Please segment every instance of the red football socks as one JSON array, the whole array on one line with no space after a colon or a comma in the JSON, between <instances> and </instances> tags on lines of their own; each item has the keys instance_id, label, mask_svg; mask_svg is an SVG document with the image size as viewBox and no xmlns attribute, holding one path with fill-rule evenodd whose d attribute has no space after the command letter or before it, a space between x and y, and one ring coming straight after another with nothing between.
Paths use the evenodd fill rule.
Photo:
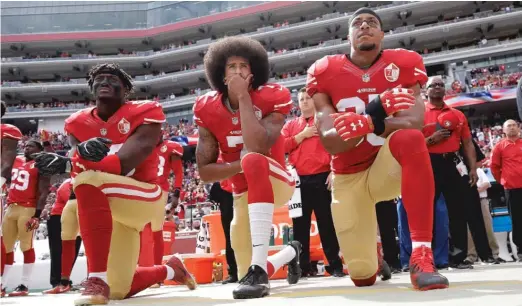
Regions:
<instances>
[{"instance_id":1,"label":"red football socks","mask_svg":"<svg viewBox=\"0 0 522 306\"><path fill-rule=\"evenodd\" d=\"M161 230L159 231L151 233L153 234L154 252L154 265L160 265L162 264L164 249L163 235L163 231Z\"/></svg>"},{"instance_id":2,"label":"red football socks","mask_svg":"<svg viewBox=\"0 0 522 306\"><path fill-rule=\"evenodd\" d=\"M81 234L85 249L86 256L89 260L88 269L90 273L103 273L107 271L107 265L111 240L112 230L112 215L108 200L104 193L92 185L83 184L76 187L74 191L76 195L78 204L78 214Z\"/></svg>"},{"instance_id":3,"label":"red football socks","mask_svg":"<svg viewBox=\"0 0 522 306\"><path fill-rule=\"evenodd\" d=\"M0 243L1 245L1 252L0 265L1 267L0 276L3 276L5 264L6 262L6 250L2 239Z\"/></svg>"},{"instance_id":4,"label":"red football socks","mask_svg":"<svg viewBox=\"0 0 522 306\"><path fill-rule=\"evenodd\" d=\"M72 272L72 270L75 258L76 252L75 245L76 247L76 240L62 240L62 244L61 265L61 277L64 278L69 279Z\"/></svg>"},{"instance_id":5,"label":"red football socks","mask_svg":"<svg viewBox=\"0 0 522 306\"><path fill-rule=\"evenodd\" d=\"M125 298L128 298L148 288L153 285L164 281L167 277L167 268L164 266L156 266L152 267L138 267L134 275L130 290Z\"/></svg>"},{"instance_id":6,"label":"red football socks","mask_svg":"<svg viewBox=\"0 0 522 306\"><path fill-rule=\"evenodd\" d=\"M408 216L408 220L412 242L432 242L433 216L433 203L435 191L434 180L431 163L423 134L417 130L410 129L408 130L400 130L392 135L389 143L390 151L402 168L402 185L401 190L403 203Z\"/></svg>"},{"instance_id":7,"label":"red football socks","mask_svg":"<svg viewBox=\"0 0 522 306\"><path fill-rule=\"evenodd\" d=\"M35 259L36 259L34 248L32 248L28 250L23 252L24 262L24 264L31 264L35 263Z\"/></svg>"}]
</instances>

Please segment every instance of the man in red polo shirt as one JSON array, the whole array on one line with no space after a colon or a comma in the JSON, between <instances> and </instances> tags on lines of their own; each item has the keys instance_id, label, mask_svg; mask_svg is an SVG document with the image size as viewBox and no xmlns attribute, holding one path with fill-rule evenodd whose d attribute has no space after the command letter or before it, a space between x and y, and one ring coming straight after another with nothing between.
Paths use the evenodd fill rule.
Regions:
<instances>
[{"instance_id":1,"label":"man in red polo shirt","mask_svg":"<svg viewBox=\"0 0 522 306\"><path fill-rule=\"evenodd\" d=\"M519 262L522 262L522 141L520 133L520 129L517 122L513 120L507 120L503 126L503 131L506 136L493 149L491 160L491 167L492 173L495 179L502 184L505 190L506 200L512 220L513 241L517 245Z\"/></svg>"},{"instance_id":2,"label":"man in red polo shirt","mask_svg":"<svg viewBox=\"0 0 522 306\"><path fill-rule=\"evenodd\" d=\"M442 194L445 198L449 219L449 228L454 250L450 258L450 265L456 268L471 268L471 265L464 262L467 256L467 226L468 222L472 233L483 234L483 241L487 241L484 225L480 226L480 220L471 220L471 214L475 209L470 187L475 185L478 179L476 161L476 154L467 120L464 114L460 111L444 104L445 85L441 77L433 77L428 80L427 87L428 102L426 108L423 132L427 143L433 170L435 183L435 194L434 203ZM483 244L477 243L477 250L480 255L491 251L487 245L482 249ZM462 143L464 159L458 152ZM435 220L436 223L442 220Z\"/></svg>"},{"instance_id":3,"label":"man in red polo shirt","mask_svg":"<svg viewBox=\"0 0 522 306\"><path fill-rule=\"evenodd\" d=\"M339 254L339 246L333 222L331 209L330 174L330 166L331 156L324 148L318 136L317 129L314 124L315 109L313 100L306 92L306 88L302 88L298 95L299 106L302 116L286 122L281 132L284 137L285 153L289 154L289 162L297 173L296 182L300 181L300 185L291 201L295 209L291 209L298 214L292 216L294 239L300 242L303 247L300 259L300 263L303 277L312 274L310 262L310 232L312 211L314 211L324 252L332 269L333 276L340 277L345 276Z\"/></svg>"}]
</instances>

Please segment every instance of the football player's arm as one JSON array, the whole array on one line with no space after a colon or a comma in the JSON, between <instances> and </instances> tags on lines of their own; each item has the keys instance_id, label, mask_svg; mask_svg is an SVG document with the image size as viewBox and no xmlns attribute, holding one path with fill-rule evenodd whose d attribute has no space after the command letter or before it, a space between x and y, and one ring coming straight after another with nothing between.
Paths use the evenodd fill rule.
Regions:
<instances>
[{"instance_id":1,"label":"football player's arm","mask_svg":"<svg viewBox=\"0 0 522 306\"><path fill-rule=\"evenodd\" d=\"M329 96L324 93L316 93L312 96L316 110L315 115L315 123L322 143L327 152L333 155L350 150L359 144L363 137L356 138L345 141L339 136L333 124L334 120L330 115L337 113L330 100Z\"/></svg>"},{"instance_id":2,"label":"football player's arm","mask_svg":"<svg viewBox=\"0 0 522 306\"><path fill-rule=\"evenodd\" d=\"M421 96L421 87L419 83L418 83L408 89L413 90L416 101L415 100L415 105L408 109L396 113L395 116L385 119L385 130L383 134L379 135L384 138L388 136L393 132L400 129L413 129L422 130L424 123L425 105L423 100Z\"/></svg>"},{"instance_id":3,"label":"football player's arm","mask_svg":"<svg viewBox=\"0 0 522 306\"><path fill-rule=\"evenodd\" d=\"M69 152L69 157L73 157L76 150L77 145L81 143L80 142L76 137L71 134L68 136L68 140L71 148Z\"/></svg>"},{"instance_id":4,"label":"football player's arm","mask_svg":"<svg viewBox=\"0 0 522 306\"><path fill-rule=\"evenodd\" d=\"M39 217L40 213L44 209L46 204L50 186L50 180L51 178L49 176L39 175L38 182L38 190L39 196L37 202L35 217Z\"/></svg>"},{"instance_id":5,"label":"football player's arm","mask_svg":"<svg viewBox=\"0 0 522 306\"><path fill-rule=\"evenodd\" d=\"M249 94L239 96L240 101L241 125L244 144L248 152L253 152L265 155L268 155L271 148L280 136L284 124L285 118L283 114L275 112L271 113L264 118L260 120L256 117Z\"/></svg>"},{"instance_id":6,"label":"football player's arm","mask_svg":"<svg viewBox=\"0 0 522 306\"><path fill-rule=\"evenodd\" d=\"M174 196L179 199L183 178L183 167L182 160L180 156L176 154L171 154L170 159L170 164L171 168L174 173L175 177L173 184Z\"/></svg>"},{"instance_id":7,"label":"football player's arm","mask_svg":"<svg viewBox=\"0 0 522 306\"><path fill-rule=\"evenodd\" d=\"M199 129L199 138L196 150L196 162L201 180L205 182L217 182L228 178L242 171L240 161L235 161L231 163L216 163L219 155L219 147L218 142L214 135L204 127L200 126Z\"/></svg>"},{"instance_id":8,"label":"football player's arm","mask_svg":"<svg viewBox=\"0 0 522 306\"><path fill-rule=\"evenodd\" d=\"M138 166L152 153L156 146L161 133L161 124L155 123L148 124L141 124L135 131L125 142L120 149L115 155L117 155L119 159L121 169L120 172L121 175L126 175ZM111 158L109 155L103 159Z\"/></svg>"},{"instance_id":9,"label":"football player's arm","mask_svg":"<svg viewBox=\"0 0 522 306\"><path fill-rule=\"evenodd\" d=\"M17 150L18 140L9 138L5 138L1 140L1 167L2 187L4 183L10 183L11 177L11 173L13 165L17 155Z\"/></svg>"},{"instance_id":10,"label":"football player's arm","mask_svg":"<svg viewBox=\"0 0 522 306\"><path fill-rule=\"evenodd\" d=\"M501 180L502 166L502 154L501 150L502 150L499 144L497 144L493 149L491 156L490 167L493 176L496 181L500 184Z\"/></svg>"}]
</instances>

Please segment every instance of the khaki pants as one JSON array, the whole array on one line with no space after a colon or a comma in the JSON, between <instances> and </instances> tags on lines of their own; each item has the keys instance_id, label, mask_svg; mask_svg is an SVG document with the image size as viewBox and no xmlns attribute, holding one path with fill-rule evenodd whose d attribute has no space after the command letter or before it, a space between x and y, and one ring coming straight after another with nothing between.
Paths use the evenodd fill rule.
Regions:
<instances>
[{"instance_id":1,"label":"khaki pants","mask_svg":"<svg viewBox=\"0 0 522 306\"><path fill-rule=\"evenodd\" d=\"M157 185L140 182L132 178L100 172L86 171L78 175L74 180L74 189L83 184L91 185L100 189L107 196L112 214L112 232L107 271L107 275L111 299L124 299L129 293L138 262L140 247L140 233L146 224L156 219L158 215L164 211L167 194L162 192L161 188Z\"/></svg>"},{"instance_id":2,"label":"khaki pants","mask_svg":"<svg viewBox=\"0 0 522 306\"><path fill-rule=\"evenodd\" d=\"M401 167L390 151L389 145L390 135L380 149L374 162L368 169L358 173L350 174L337 174L333 175L332 194L332 215L340 248L352 279L366 279L374 275L378 268L376 241L377 234L376 203L393 199L399 196L401 192Z\"/></svg>"},{"instance_id":3,"label":"khaki pants","mask_svg":"<svg viewBox=\"0 0 522 306\"><path fill-rule=\"evenodd\" d=\"M484 220L485 228L487 233L488 241L490 247L494 258L498 258L499 254L499 247L496 238L494 234L492 223L492 219L489 207L489 200L486 198L481 198L481 205L482 213ZM478 259L478 257L474 243L468 225L468 253L466 259L472 262L476 262Z\"/></svg>"}]
</instances>

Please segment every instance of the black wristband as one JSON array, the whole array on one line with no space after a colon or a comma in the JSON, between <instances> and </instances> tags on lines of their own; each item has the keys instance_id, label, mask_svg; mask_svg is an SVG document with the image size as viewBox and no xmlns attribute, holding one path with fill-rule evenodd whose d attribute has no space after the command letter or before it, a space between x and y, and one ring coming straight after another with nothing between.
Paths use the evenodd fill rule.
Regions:
<instances>
[{"instance_id":1,"label":"black wristband","mask_svg":"<svg viewBox=\"0 0 522 306\"><path fill-rule=\"evenodd\" d=\"M49 146L51 146L50 142L48 141L43 141L42 144L44 147Z\"/></svg>"},{"instance_id":2,"label":"black wristband","mask_svg":"<svg viewBox=\"0 0 522 306\"><path fill-rule=\"evenodd\" d=\"M36 209L34 216L34 218L40 218L40 216L42 212L42 210L38 209Z\"/></svg>"},{"instance_id":3,"label":"black wristband","mask_svg":"<svg viewBox=\"0 0 522 306\"><path fill-rule=\"evenodd\" d=\"M381 135L385 129L385 125L384 120L386 119L387 115L381 101L380 96L375 97L369 104L367 104L365 109L365 113L369 115L372 119L374 127L374 133L377 135Z\"/></svg>"},{"instance_id":4,"label":"black wristband","mask_svg":"<svg viewBox=\"0 0 522 306\"><path fill-rule=\"evenodd\" d=\"M176 188L173 193L174 197L179 198L180 196L180 189L178 188Z\"/></svg>"}]
</instances>

